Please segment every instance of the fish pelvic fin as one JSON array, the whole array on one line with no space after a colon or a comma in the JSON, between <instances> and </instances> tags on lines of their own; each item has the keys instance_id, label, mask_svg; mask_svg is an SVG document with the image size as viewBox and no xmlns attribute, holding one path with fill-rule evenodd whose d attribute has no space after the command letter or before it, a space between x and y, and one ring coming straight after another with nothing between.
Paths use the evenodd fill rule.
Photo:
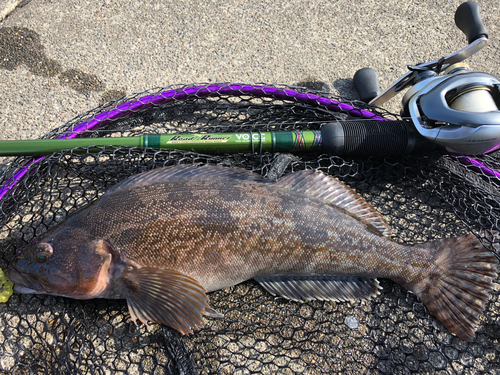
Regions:
<instances>
[{"instance_id":1,"label":"fish pelvic fin","mask_svg":"<svg viewBox=\"0 0 500 375\"><path fill-rule=\"evenodd\" d=\"M287 175L277 182L276 186L281 189L300 192L314 199L321 200L344 211L369 227L373 232L385 237L389 237L393 236L393 231L381 214L353 189L334 177L315 170L307 170Z\"/></svg>"},{"instance_id":2,"label":"fish pelvic fin","mask_svg":"<svg viewBox=\"0 0 500 375\"><path fill-rule=\"evenodd\" d=\"M434 265L429 275L419 282L408 285L408 289L412 290L426 306L432 315L438 318L448 330L464 341L472 341L479 324L479 318L483 311L488 298L488 292L492 289L493 281L497 276L497 268L498 262L496 256L482 245L482 244L472 233L461 237L430 242L424 245L433 248L436 253Z\"/></svg>"},{"instance_id":3,"label":"fish pelvic fin","mask_svg":"<svg viewBox=\"0 0 500 375\"><path fill-rule=\"evenodd\" d=\"M123 271L121 278L127 292L126 297L131 317L135 324L137 319L147 325L148 321L163 324L171 327L183 334L191 334L195 330L200 329L204 324L203 316L206 312L212 316L214 311L209 306L205 289L194 279L175 271L149 267L145 267L137 269Z\"/></svg>"}]
</instances>

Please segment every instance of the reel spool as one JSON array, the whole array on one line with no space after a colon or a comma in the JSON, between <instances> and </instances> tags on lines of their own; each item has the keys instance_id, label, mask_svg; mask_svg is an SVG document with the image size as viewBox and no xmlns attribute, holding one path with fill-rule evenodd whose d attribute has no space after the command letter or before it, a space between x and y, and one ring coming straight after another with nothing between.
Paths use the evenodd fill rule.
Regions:
<instances>
[{"instance_id":1,"label":"reel spool","mask_svg":"<svg viewBox=\"0 0 500 375\"><path fill-rule=\"evenodd\" d=\"M495 100L493 89L489 86L472 83L474 84L465 85L452 90L446 93L446 99L450 108L466 112L482 113L499 110L498 100ZM449 75L469 70L467 63L457 63L452 65L451 65L443 72L445 75Z\"/></svg>"},{"instance_id":2,"label":"reel spool","mask_svg":"<svg viewBox=\"0 0 500 375\"><path fill-rule=\"evenodd\" d=\"M466 85L460 88L453 94L449 93L447 95L447 102L451 109L462 111L479 113L495 111L500 109L493 95L492 89L488 86L471 84L473 85Z\"/></svg>"}]
</instances>

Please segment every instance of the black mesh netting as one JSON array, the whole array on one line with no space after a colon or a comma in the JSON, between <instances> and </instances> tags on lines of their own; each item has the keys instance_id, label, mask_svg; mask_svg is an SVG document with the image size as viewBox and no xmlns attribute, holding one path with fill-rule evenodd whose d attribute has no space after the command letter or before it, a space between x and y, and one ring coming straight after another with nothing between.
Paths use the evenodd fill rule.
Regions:
<instances>
[{"instance_id":1,"label":"black mesh netting","mask_svg":"<svg viewBox=\"0 0 500 375\"><path fill-rule=\"evenodd\" d=\"M377 299L360 303L335 303L314 301L302 304L271 296L252 281L210 294L211 306L225 315L223 319L208 319L205 328L186 338L160 325L137 326L131 321L125 301L103 300L78 301L54 296L14 294L7 303L0 305L0 370L6 373L21 374L169 374L260 374L370 373L495 374L500 372L500 286L496 283L474 342L466 343L451 335L414 296L393 282L382 280L383 292ZM396 239L405 242L421 242L443 237L453 237L471 230L480 233L488 243L493 231L499 230L500 208L497 179L458 157L436 153L398 158L342 158L316 154L293 157L272 154L256 155L207 156L188 152L116 147L108 147L95 154L83 149L60 152L28 165L27 158L10 159L3 174L4 183L17 172L19 181L0 202L2 226L0 266L5 269L25 244L59 222L67 215L99 197L111 186L131 175L156 167L181 163L210 163L249 169L269 177L308 168L319 169L344 181L360 193L381 212L396 231ZM278 129L317 129L325 122L359 116L360 112L348 107L361 104L342 101L346 107L316 105L290 97L281 98L219 92L209 96L191 95L126 113L113 121L104 121L100 128L86 135L96 137L180 131L203 132ZM153 91L130 96L82 115L46 136L53 138L102 112L149 95ZM492 170L500 170L498 153L480 159ZM363 107L382 116L391 116L379 110ZM339 100L326 93L310 93ZM20 177L19 171L24 165L28 172Z\"/></svg>"}]
</instances>

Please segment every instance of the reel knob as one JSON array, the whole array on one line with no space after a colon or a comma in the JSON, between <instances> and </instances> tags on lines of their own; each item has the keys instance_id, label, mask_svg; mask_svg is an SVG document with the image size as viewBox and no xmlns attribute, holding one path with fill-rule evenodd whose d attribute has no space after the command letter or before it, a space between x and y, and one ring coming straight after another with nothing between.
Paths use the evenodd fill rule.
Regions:
<instances>
[{"instance_id":1,"label":"reel knob","mask_svg":"<svg viewBox=\"0 0 500 375\"><path fill-rule=\"evenodd\" d=\"M355 73L353 79L354 84L356 89L360 96L360 98L363 102L368 103L373 99L379 95L380 91L379 86L379 82L377 74L375 70L371 68L362 68Z\"/></svg>"}]
</instances>

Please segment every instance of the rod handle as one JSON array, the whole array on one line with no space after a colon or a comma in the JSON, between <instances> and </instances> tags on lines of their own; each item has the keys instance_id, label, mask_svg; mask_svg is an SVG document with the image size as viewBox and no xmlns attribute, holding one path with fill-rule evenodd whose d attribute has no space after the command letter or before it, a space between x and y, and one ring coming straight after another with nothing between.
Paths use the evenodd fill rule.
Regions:
<instances>
[{"instance_id":1,"label":"rod handle","mask_svg":"<svg viewBox=\"0 0 500 375\"><path fill-rule=\"evenodd\" d=\"M359 121L348 121L336 122L323 125L321 129L322 137L322 151L339 156L400 156L434 147L432 143L419 134L410 121L378 121L363 120Z\"/></svg>"}]
</instances>

